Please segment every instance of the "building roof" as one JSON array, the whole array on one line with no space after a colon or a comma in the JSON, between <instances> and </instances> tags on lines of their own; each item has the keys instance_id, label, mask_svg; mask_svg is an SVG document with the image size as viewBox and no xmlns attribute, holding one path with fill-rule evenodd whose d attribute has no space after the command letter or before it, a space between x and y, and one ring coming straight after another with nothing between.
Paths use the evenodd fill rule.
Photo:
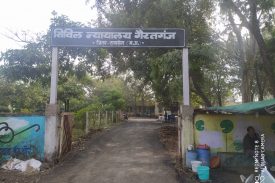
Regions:
<instances>
[{"instance_id":1,"label":"building roof","mask_svg":"<svg viewBox=\"0 0 275 183\"><path fill-rule=\"evenodd\" d=\"M275 97L274 99L266 100L262 101L245 103L237 105L228 106L216 107L210 107L205 110L209 111L225 113L237 113L244 114L257 112L264 113L275 114Z\"/></svg>"}]
</instances>

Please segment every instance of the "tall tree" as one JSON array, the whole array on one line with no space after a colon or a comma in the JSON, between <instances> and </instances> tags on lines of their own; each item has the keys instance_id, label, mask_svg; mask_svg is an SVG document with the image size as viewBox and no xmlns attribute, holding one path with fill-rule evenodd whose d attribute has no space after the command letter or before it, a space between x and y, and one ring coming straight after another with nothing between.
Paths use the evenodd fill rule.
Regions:
<instances>
[{"instance_id":1,"label":"tall tree","mask_svg":"<svg viewBox=\"0 0 275 183\"><path fill-rule=\"evenodd\" d=\"M65 16L57 16L55 15L46 34L38 35L35 40L27 41L25 45L22 49L11 49L1 54L1 59L4 63L0 67L1 79L2 77L8 82L13 83L17 89L17 93L13 93L13 96L22 91L22 97L25 90L30 92L30 96L36 92L39 88L44 91L49 91L50 77L51 53L50 39L51 37L50 31L52 26L62 26L85 27L85 25L79 22L74 22ZM58 99L65 103L65 108L68 109L70 99L80 99L84 94L84 86L80 84L87 75L96 75L105 77L108 73L103 70L104 63L108 54L106 50L100 49L76 48L59 48L58 56L59 58L59 84L59 95ZM24 103L16 102L16 108L27 108L34 109L32 108L38 105L32 105L30 100L29 105L27 99ZM48 92L46 94L43 105L47 103ZM33 91L28 89L30 88L34 89Z\"/></svg>"},{"instance_id":2,"label":"tall tree","mask_svg":"<svg viewBox=\"0 0 275 183\"><path fill-rule=\"evenodd\" d=\"M203 70L215 62L210 48L213 42L207 20L213 12L213 6L212 1L198 0L187 1L187 0L182 1L160 0L162 1L152 0L131 1L113 0L108 1L104 0L97 0L95 6L98 9L100 20L99 26L106 27L175 27L186 28L188 43L191 47L190 56L190 75L193 82L193 86L192 90L203 99L205 105L211 106L212 103L205 91L204 75ZM113 62L119 72L130 68L138 79L143 78L143 80L152 86L156 94L163 100L169 96L174 98L171 101L179 100L180 91L168 94L169 90L172 90L174 86L181 88L180 76L181 74L181 52L169 49L153 49L147 50L141 49L137 50L131 49L124 50L116 49L111 50ZM170 60L170 62L165 62L164 59ZM164 65L167 69L160 68ZM156 69L160 69L159 73Z\"/></svg>"},{"instance_id":3,"label":"tall tree","mask_svg":"<svg viewBox=\"0 0 275 183\"><path fill-rule=\"evenodd\" d=\"M266 44L262 31L262 26L270 24L272 22L274 10L275 5L273 0L265 0L261 1L255 0L221 0L221 5L223 9L228 10L232 10L236 16L237 15L240 20L242 25L248 29L255 39L259 48L259 53L260 51L261 58L266 75L267 76L270 88L270 92L275 98L275 84L273 80L275 76L275 72L273 66Z\"/></svg>"}]
</instances>

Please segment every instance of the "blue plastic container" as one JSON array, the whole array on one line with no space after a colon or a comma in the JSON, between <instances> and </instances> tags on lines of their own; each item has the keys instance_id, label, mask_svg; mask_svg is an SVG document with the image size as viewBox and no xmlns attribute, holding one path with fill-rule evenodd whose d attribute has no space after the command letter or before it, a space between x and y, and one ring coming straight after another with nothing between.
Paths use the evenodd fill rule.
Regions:
<instances>
[{"instance_id":1,"label":"blue plastic container","mask_svg":"<svg viewBox=\"0 0 275 183\"><path fill-rule=\"evenodd\" d=\"M187 151L186 154L186 165L189 169L190 168L192 167L191 162L192 161L198 160L197 159L197 152L195 151Z\"/></svg>"},{"instance_id":2,"label":"blue plastic container","mask_svg":"<svg viewBox=\"0 0 275 183\"><path fill-rule=\"evenodd\" d=\"M200 161L202 161L202 165L209 166L210 164L210 150L208 149L203 149L199 148L197 149L198 159Z\"/></svg>"},{"instance_id":3,"label":"blue plastic container","mask_svg":"<svg viewBox=\"0 0 275 183\"><path fill-rule=\"evenodd\" d=\"M209 180L209 173L210 175L209 170L210 170L208 166L200 166L198 167L197 168L197 173L200 180L205 181Z\"/></svg>"}]
</instances>

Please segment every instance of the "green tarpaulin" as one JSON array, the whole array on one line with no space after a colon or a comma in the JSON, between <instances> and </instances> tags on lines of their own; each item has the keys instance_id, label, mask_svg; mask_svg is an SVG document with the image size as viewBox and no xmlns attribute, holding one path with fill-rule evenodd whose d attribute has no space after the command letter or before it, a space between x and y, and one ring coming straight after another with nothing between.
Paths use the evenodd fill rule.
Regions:
<instances>
[{"instance_id":1,"label":"green tarpaulin","mask_svg":"<svg viewBox=\"0 0 275 183\"><path fill-rule=\"evenodd\" d=\"M249 113L257 111L263 111L270 110L270 108L274 107L272 110L275 112L275 99L269 99L271 100L266 100L257 102L253 102L245 103L238 105L227 106L219 107L211 107L207 108L207 110L212 111L222 112L237 113Z\"/></svg>"}]
</instances>

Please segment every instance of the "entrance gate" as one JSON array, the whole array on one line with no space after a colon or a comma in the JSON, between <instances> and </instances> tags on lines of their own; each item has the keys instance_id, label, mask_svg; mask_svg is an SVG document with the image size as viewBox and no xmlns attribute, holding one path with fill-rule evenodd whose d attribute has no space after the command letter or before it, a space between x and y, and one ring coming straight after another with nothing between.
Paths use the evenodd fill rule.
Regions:
<instances>
[{"instance_id":1,"label":"entrance gate","mask_svg":"<svg viewBox=\"0 0 275 183\"><path fill-rule=\"evenodd\" d=\"M182 48L182 64L183 86L183 106L182 114L186 114L190 113L190 110L185 110L190 106L189 85L188 47L187 49L185 42L185 30L172 28L150 29L128 28L106 29L76 28L68 27L54 27L51 31L52 60L51 75L50 102L47 106L46 111L45 145L45 160L52 161L58 150L58 117L57 94L58 70L58 47L85 47L108 48L112 47L123 48ZM183 138L183 130L180 130L180 134L179 138L185 140L185 142L181 142L180 145L181 149L185 149L186 145L192 143L192 140ZM186 124L181 122L179 126L182 129L190 129L190 124ZM184 122L186 118L188 123L189 118L182 116ZM184 159L184 151L181 151L183 156Z\"/></svg>"}]
</instances>

